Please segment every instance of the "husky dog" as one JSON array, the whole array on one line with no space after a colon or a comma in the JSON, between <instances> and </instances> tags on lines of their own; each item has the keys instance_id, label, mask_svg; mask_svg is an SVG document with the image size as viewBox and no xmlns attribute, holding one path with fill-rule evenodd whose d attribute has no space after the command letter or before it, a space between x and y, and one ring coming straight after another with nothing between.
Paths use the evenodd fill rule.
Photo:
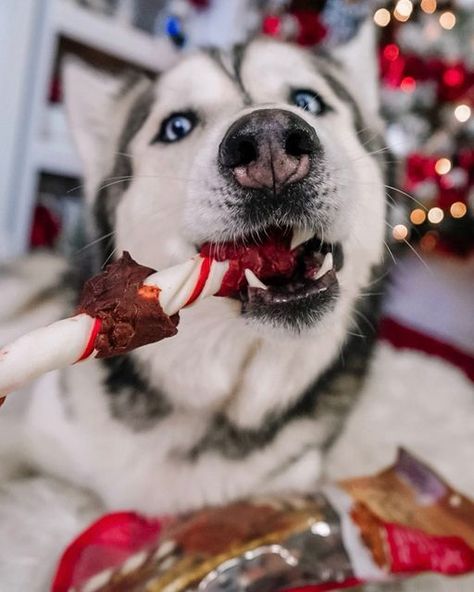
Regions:
<instances>
[{"instance_id":1,"label":"husky dog","mask_svg":"<svg viewBox=\"0 0 474 592\"><path fill-rule=\"evenodd\" d=\"M36 384L20 425L3 432L4 472L20 454L27 465L48 478L14 480L0 499L0 512L10 529L10 565L22 560L38 575L39 563L50 570L60 550L88 519L106 510L129 508L158 515L196 509L208 504L222 504L253 494L271 494L288 490L313 491L322 477L326 452L341 433L346 416L356 402L373 351L387 219L382 138L370 37L367 31L333 56L318 55L294 46L260 38L231 52L201 51L188 56L154 80L113 78L72 60L65 67L66 104L84 168L86 200L92 214L97 250L95 269L127 249L139 263L161 269L192 257L203 243L242 245L287 240L298 250L298 262L291 277L276 277L263 287L257 276L249 274L249 286L235 298L212 298L182 311L178 336L111 360L91 361L45 376ZM72 301L59 264L51 282L41 271L41 286L34 293L36 314L44 291L55 295L54 317L71 311ZM26 553L16 538L22 515L34 515L44 543L32 536ZM351 447L355 466L362 471L369 463L357 458L358 436L332 457L330 474L347 465ZM375 447L370 459L377 458L377 439L388 428L375 422L370 433L359 435ZM39 518L26 498L48 506ZM3 504L14 508L15 524Z\"/></svg>"}]
</instances>

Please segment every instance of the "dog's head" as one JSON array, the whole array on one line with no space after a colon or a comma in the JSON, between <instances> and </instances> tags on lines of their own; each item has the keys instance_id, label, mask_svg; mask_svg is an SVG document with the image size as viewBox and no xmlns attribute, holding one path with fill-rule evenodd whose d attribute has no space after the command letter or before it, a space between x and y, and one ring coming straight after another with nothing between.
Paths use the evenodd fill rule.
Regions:
<instances>
[{"instance_id":1,"label":"dog's head","mask_svg":"<svg viewBox=\"0 0 474 592\"><path fill-rule=\"evenodd\" d=\"M352 307L382 255L385 224L385 197L380 163L373 151L380 147L373 74L367 56L356 48L366 44L358 39L343 50L346 58L339 60L271 40L259 39L228 53L205 50L183 58L179 63L153 81L143 78L126 81L105 76L71 60L65 70L67 103L86 174L87 197L94 207L99 235L118 252L126 248L141 263L160 269L184 260L205 245L215 252L244 257L248 249L260 244L273 255L274 265L264 278L248 272L247 281L224 305L215 303L215 314L230 314L259 331L264 324L292 333L317 332L328 323L348 327Z\"/></svg>"}]
</instances>

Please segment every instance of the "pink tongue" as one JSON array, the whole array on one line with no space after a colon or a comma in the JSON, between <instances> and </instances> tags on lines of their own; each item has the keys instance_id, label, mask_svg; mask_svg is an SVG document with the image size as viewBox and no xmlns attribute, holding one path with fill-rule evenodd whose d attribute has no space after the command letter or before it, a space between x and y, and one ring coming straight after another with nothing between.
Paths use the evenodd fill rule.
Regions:
<instances>
[{"instance_id":1,"label":"pink tongue","mask_svg":"<svg viewBox=\"0 0 474 592\"><path fill-rule=\"evenodd\" d=\"M298 250L290 251L288 237L272 237L262 243L249 245L230 243L213 244L208 242L202 246L200 254L206 257L211 257L218 261L230 260L229 269L224 277L221 288L217 295L222 296L235 296L247 283L245 276L245 269L247 268L253 271L259 279L263 281L274 278L290 278L294 273L296 266Z\"/></svg>"}]
</instances>

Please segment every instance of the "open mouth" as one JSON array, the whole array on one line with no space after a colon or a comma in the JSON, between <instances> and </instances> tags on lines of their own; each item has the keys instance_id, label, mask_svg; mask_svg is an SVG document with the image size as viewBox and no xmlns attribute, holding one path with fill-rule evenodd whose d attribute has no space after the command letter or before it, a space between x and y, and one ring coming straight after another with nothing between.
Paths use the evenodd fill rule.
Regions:
<instances>
[{"instance_id":1,"label":"open mouth","mask_svg":"<svg viewBox=\"0 0 474 592\"><path fill-rule=\"evenodd\" d=\"M226 274L219 295L240 299L242 303L242 312L252 314L267 314L286 315L304 308L308 311L314 311L335 298L339 291L337 273L343 267L343 251L340 243L326 243L312 231L271 227L261 232L262 240L250 239L241 239L237 242L219 243L206 243L201 248L201 255L210 256L220 261L230 260L229 269Z\"/></svg>"}]
</instances>

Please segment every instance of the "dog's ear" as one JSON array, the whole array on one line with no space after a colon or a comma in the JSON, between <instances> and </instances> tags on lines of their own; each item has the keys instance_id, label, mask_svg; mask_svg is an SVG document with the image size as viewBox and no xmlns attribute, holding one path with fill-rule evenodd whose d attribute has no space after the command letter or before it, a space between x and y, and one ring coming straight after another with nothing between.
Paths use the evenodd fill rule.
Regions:
<instances>
[{"instance_id":1,"label":"dog's ear","mask_svg":"<svg viewBox=\"0 0 474 592\"><path fill-rule=\"evenodd\" d=\"M360 27L356 35L348 42L333 49L331 53L335 59L341 63L345 70L352 92L359 100L360 104L364 106L364 111L369 115L378 115L380 105L379 92L380 87L377 54L375 25L369 17Z\"/></svg>"},{"instance_id":2,"label":"dog's ear","mask_svg":"<svg viewBox=\"0 0 474 592\"><path fill-rule=\"evenodd\" d=\"M73 138L76 145L83 169L85 192L87 199L92 199L98 186L105 172L109 171L111 163L107 161L113 157L113 151L107 148L115 141L117 132L117 125L114 120L114 107L120 90L124 83L123 78L97 70L75 56L66 56L62 63L62 77L66 110Z\"/></svg>"}]
</instances>

